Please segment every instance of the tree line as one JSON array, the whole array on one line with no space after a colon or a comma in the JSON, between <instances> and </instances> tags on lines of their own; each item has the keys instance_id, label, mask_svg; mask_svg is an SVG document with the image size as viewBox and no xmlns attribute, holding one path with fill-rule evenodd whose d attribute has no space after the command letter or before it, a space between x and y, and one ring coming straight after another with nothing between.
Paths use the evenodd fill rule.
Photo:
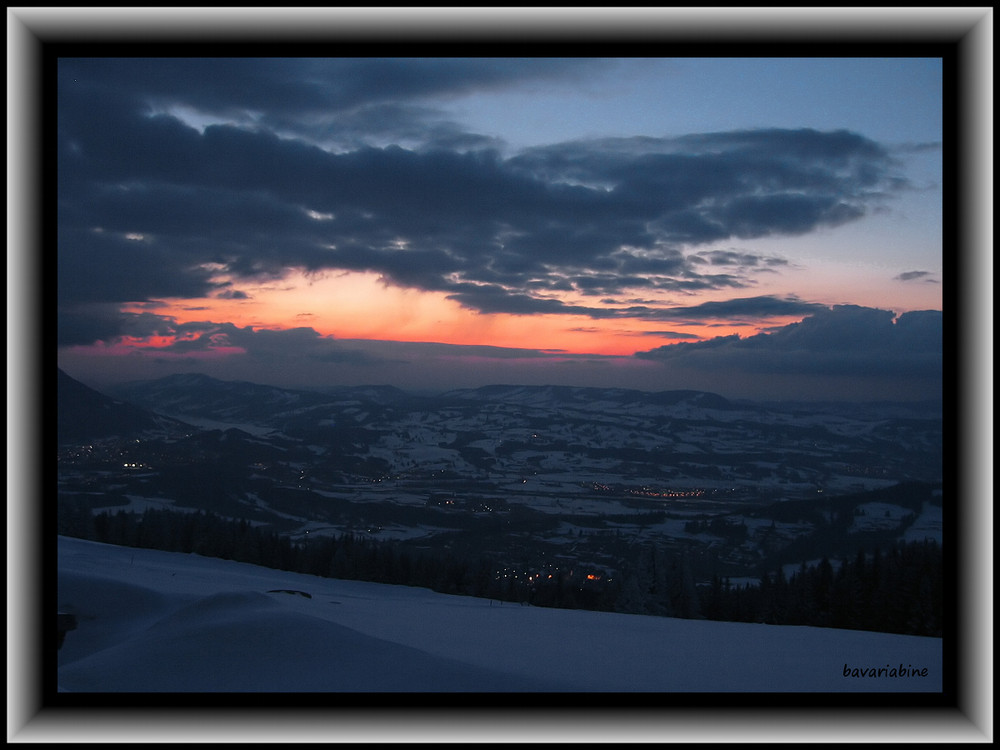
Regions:
<instances>
[{"instance_id":1,"label":"tree line","mask_svg":"<svg viewBox=\"0 0 1000 750\"><path fill-rule=\"evenodd\" d=\"M395 541L383 541L348 533L295 541L269 527L204 511L190 512L151 508L139 514L122 510L94 515L87 506L61 503L58 515L58 533L117 545L157 549L234 560L271 568L326 577L423 587L442 593L482 597L503 602L687 618L844 628L933 636L942 636L943 563L940 546L934 541L895 543L867 554L863 551L836 566L826 556L816 566L802 566L788 578L781 567L760 577L759 584L733 585L729 579L714 575L710 585L696 585L688 552L668 551L651 544L637 545L617 576L592 580L563 569L533 579L502 570L497 560L482 556L461 556L446 548L418 548Z\"/></svg>"},{"instance_id":2,"label":"tree line","mask_svg":"<svg viewBox=\"0 0 1000 750\"><path fill-rule=\"evenodd\" d=\"M941 546L934 539L906 543L894 541L884 550L877 548L870 553L860 549L854 558L842 561L836 569L827 556L814 566L802 565L788 578L782 568L761 577L758 585L731 585L728 579L715 576L703 594L703 613L709 619L854 629L940 637L943 633L943 558Z\"/></svg>"},{"instance_id":3,"label":"tree line","mask_svg":"<svg viewBox=\"0 0 1000 750\"><path fill-rule=\"evenodd\" d=\"M58 517L58 533L115 545L155 549L234 560L276 569L325 577L422 587L442 593L473 596L540 606L602 610L614 610L613 587L602 581L574 581L572 571L563 571L530 583L525 575L505 574L494 559L483 556L460 556L445 548L415 548L396 541L377 540L347 532L295 541L264 525L254 525L245 519L225 518L209 511L187 512L150 508L139 514L123 510L93 514L85 505L61 504Z\"/></svg>"}]
</instances>

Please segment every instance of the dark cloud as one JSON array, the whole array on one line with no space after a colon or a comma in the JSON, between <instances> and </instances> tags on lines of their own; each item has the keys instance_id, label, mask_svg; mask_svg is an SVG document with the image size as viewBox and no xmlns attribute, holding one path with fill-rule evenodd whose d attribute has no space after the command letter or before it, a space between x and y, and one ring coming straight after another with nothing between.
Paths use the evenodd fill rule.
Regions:
<instances>
[{"instance_id":1,"label":"dark cloud","mask_svg":"<svg viewBox=\"0 0 1000 750\"><path fill-rule=\"evenodd\" d=\"M637 357L700 370L735 373L896 378L901 382L923 379L940 385L943 362L943 319L940 311L910 312L897 317L889 311L853 306L837 306L812 313L801 321L775 330L744 338L734 335L693 343L684 342L637 353Z\"/></svg>"},{"instance_id":2,"label":"dark cloud","mask_svg":"<svg viewBox=\"0 0 1000 750\"><path fill-rule=\"evenodd\" d=\"M777 234L804 234L820 226L835 226L862 217L866 209L860 205L851 205L841 200L835 195L814 195L780 194L767 196L736 196L726 206L715 209L710 213L725 227L725 236L734 236L742 238L754 238Z\"/></svg>"},{"instance_id":3,"label":"dark cloud","mask_svg":"<svg viewBox=\"0 0 1000 750\"><path fill-rule=\"evenodd\" d=\"M931 272L923 271L912 271L908 272L904 272L894 277L894 280L907 282L908 281L923 281L929 283L938 283L935 279L931 278L932 274Z\"/></svg>"},{"instance_id":4,"label":"dark cloud","mask_svg":"<svg viewBox=\"0 0 1000 750\"><path fill-rule=\"evenodd\" d=\"M374 355L329 336L325 336L309 327L276 330L237 326L233 324L202 321L179 323L174 318L150 313L118 315L117 329L140 341L135 351L170 362L179 355L223 351L229 356L241 357L261 365L328 363L363 365L386 364L391 361ZM149 339L154 336L172 338L172 344L149 346ZM120 339L107 339L110 343Z\"/></svg>"},{"instance_id":5,"label":"dark cloud","mask_svg":"<svg viewBox=\"0 0 1000 750\"><path fill-rule=\"evenodd\" d=\"M454 126L442 123L432 103L439 98L486 90L497 90L531 81L577 80L614 63L601 59L445 58L80 58L60 60L59 79L61 95L76 91L100 105L113 98L152 113L182 108L202 116L354 147L386 139L423 140L421 132L430 129L432 142Z\"/></svg>"},{"instance_id":6,"label":"dark cloud","mask_svg":"<svg viewBox=\"0 0 1000 750\"><path fill-rule=\"evenodd\" d=\"M690 321L721 320L736 322L742 319L759 320L763 318L804 315L825 309L822 305L802 301L794 297L783 298L766 295L750 298L738 298L722 301L711 301L692 306L678 306L658 311L657 317Z\"/></svg>"},{"instance_id":7,"label":"dark cloud","mask_svg":"<svg viewBox=\"0 0 1000 750\"><path fill-rule=\"evenodd\" d=\"M80 227L63 227L58 234L57 292L61 305L77 305L91 303L139 302L164 297L190 298L206 296L220 288L211 278L211 273L201 266L199 258L184 252L177 243L128 239L124 231L101 231Z\"/></svg>"},{"instance_id":8,"label":"dark cloud","mask_svg":"<svg viewBox=\"0 0 1000 750\"><path fill-rule=\"evenodd\" d=\"M426 357L432 357L449 359L459 357L467 358L472 357L498 360L549 359L554 356L574 358L581 357L588 359L594 358L596 355L573 355L557 349L540 349L484 345L452 344L433 342L389 342L389 346L401 356L409 356L415 359L422 359ZM355 341L355 345L371 346L372 342Z\"/></svg>"},{"instance_id":9,"label":"dark cloud","mask_svg":"<svg viewBox=\"0 0 1000 750\"><path fill-rule=\"evenodd\" d=\"M568 304L560 300L552 298L541 298L523 294L514 293L495 285L467 285L466 290L447 296L467 308L484 313L505 313L519 315L546 314L568 314L585 315L596 318L608 318L615 315L614 311L606 308L592 308Z\"/></svg>"},{"instance_id":10,"label":"dark cloud","mask_svg":"<svg viewBox=\"0 0 1000 750\"><path fill-rule=\"evenodd\" d=\"M775 257L765 257L751 253L732 251L715 250L714 251L694 253L688 257L690 262L720 266L755 267L768 267L789 265L787 260Z\"/></svg>"},{"instance_id":11,"label":"dark cloud","mask_svg":"<svg viewBox=\"0 0 1000 750\"><path fill-rule=\"evenodd\" d=\"M663 331L642 331L631 334L647 337L657 337L675 339L698 339L699 335L684 332L670 331L665 330Z\"/></svg>"},{"instance_id":12,"label":"dark cloud","mask_svg":"<svg viewBox=\"0 0 1000 750\"><path fill-rule=\"evenodd\" d=\"M289 329L267 329L237 326L229 322L195 321L180 324L174 317L147 313L121 313L111 307L95 310L92 319L85 319L79 324L85 328L92 327L102 333L101 339L108 343L119 343L125 335L135 347L134 353L167 362L175 360L178 356L222 351L229 357L242 358L263 366L285 365L344 364L358 366L383 366L428 358L478 358L502 360L523 359L547 359L553 356L576 357L560 350L438 343L339 339L321 334L311 327L302 326ZM171 343L151 345L152 337L173 339ZM591 360L598 355L581 355ZM111 331L121 332L112 336Z\"/></svg>"},{"instance_id":13,"label":"dark cloud","mask_svg":"<svg viewBox=\"0 0 1000 750\"><path fill-rule=\"evenodd\" d=\"M481 312L677 318L677 314L648 307L567 304L550 296L557 291L602 299L636 290L699 291L746 288L761 269L778 269L785 261L748 252L698 250L717 240L800 234L857 219L903 186L887 149L855 133L773 129L667 138L606 139L557 144L505 158L488 138L462 129L439 114L436 103L464 92L580 76L610 63L598 60L436 59L149 59L63 59L59 63L59 142L58 289L61 312L72 315L81 305L239 294L230 285L254 278L278 278L289 269L373 271L390 284L445 293L467 308ZM66 336L77 341L86 329L80 324Z\"/></svg>"},{"instance_id":14,"label":"dark cloud","mask_svg":"<svg viewBox=\"0 0 1000 750\"><path fill-rule=\"evenodd\" d=\"M116 304L97 304L75 305L70 309L59 309L56 320L57 347L94 344L96 342L107 342L119 339L125 333L124 316Z\"/></svg>"}]
</instances>

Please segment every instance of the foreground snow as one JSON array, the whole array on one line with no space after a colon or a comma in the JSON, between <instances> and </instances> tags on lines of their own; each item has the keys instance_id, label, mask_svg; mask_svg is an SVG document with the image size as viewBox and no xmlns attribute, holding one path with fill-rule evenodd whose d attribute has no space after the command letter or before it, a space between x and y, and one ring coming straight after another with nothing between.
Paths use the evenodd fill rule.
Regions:
<instances>
[{"instance_id":1,"label":"foreground snow","mask_svg":"<svg viewBox=\"0 0 1000 750\"><path fill-rule=\"evenodd\" d=\"M772 692L941 692L942 643L940 639L831 629L701 621L521 606L435 593L425 589L321 578L199 556L126 548L60 536L58 544L58 603L61 611L77 614L78 628L69 632L58 658L58 689L69 692L420 691L463 692ZM844 676L845 664L849 670L884 670L873 677ZM902 666L907 673L926 668L926 676L889 677Z\"/></svg>"}]
</instances>

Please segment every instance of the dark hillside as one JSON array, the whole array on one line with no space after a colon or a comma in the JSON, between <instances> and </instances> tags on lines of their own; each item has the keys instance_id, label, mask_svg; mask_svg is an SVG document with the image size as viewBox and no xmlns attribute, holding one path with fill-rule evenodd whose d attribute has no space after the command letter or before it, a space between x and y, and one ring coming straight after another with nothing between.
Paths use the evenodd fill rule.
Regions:
<instances>
[{"instance_id":1,"label":"dark hillside","mask_svg":"<svg viewBox=\"0 0 1000 750\"><path fill-rule=\"evenodd\" d=\"M130 437L156 430L161 431L166 428L183 428L182 424L128 403L113 399L98 392L71 377L59 368L58 372L56 400L57 410L57 440L60 445L77 442L99 440L114 437Z\"/></svg>"}]
</instances>

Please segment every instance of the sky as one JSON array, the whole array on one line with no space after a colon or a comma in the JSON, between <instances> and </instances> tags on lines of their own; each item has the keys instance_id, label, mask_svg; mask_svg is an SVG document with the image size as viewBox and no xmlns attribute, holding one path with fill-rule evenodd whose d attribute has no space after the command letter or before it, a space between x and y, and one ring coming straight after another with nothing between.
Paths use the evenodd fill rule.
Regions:
<instances>
[{"instance_id":1,"label":"sky","mask_svg":"<svg viewBox=\"0 0 1000 750\"><path fill-rule=\"evenodd\" d=\"M185 372L292 387L388 384L419 393L500 383L709 390L731 398L901 400L940 398L943 360L943 70L937 58L545 58L60 58L57 68L57 329L59 367L94 387Z\"/></svg>"}]
</instances>

